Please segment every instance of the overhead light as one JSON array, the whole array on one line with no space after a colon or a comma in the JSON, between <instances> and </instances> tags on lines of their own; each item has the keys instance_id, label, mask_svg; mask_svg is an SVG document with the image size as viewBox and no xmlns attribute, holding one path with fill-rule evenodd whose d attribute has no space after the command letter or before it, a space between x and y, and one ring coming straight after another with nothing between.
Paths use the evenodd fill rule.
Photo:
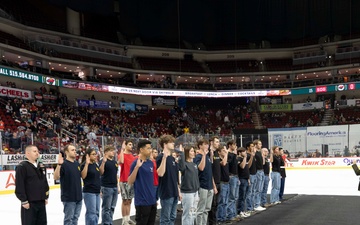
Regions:
<instances>
[{"instance_id":1,"label":"overhead light","mask_svg":"<svg viewBox=\"0 0 360 225\"><path fill-rule=\"evenodd\" d=\"M109 73L109 69L107 72Z\"/></svg>"},{"instance_id":2,"label":"overhead light","mask_svg":"<svg viewBox=\"0 0 360 225\"><path fill-rule=\"evenodd\" d=\"M61 64L58 65L61 66Z\"/></svg>"},{"instance_id":3,"label":"overhead light","mask_svg":"<svg viewBox=\"0 0 360 225\"><path fill-rule=\"evenodd\" d=\"M187 82L187 79L184 81Z\"/></svg>"},{"instance_id":4,"label":"overhead light","mask_svg":"<svg viewBox=\"0 0 360 225\"><path fill-rule=\"evenodd\" d=\"M21 57L22 56L18 56L19 60Z\"/></svg>"}]
</instances>

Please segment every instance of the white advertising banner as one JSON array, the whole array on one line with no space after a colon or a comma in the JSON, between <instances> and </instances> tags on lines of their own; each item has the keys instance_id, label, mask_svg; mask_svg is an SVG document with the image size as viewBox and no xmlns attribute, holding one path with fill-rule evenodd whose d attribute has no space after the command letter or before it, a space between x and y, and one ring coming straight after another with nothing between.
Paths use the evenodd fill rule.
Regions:
<instances>
[{"instance_id":1,"label":"white advertising banner","mask_svg":"<svg viewBox=\"0 0 360 225\"><path fill-rule=\"evenodd\" d=\"M324 107L324 102L307 102L305 103L293 104L293 108L292 106L293 111L302 110L303 110L320 109Z\"/></svg>"},{"instance_id":2,"label":"white advertising banner","mask_svg":"<svg viewBox=\"0 0 360 225\"><path fill-rule=\"evenodd\" d=\"M291 168L297 168L301 169L312 168L349 168L350 171L351 169L352 171L351 166L353 160L356 159L358 164L360 162L360 158L358 157L329 157L325 158L303 158L291 159L287 162L286 167Z\"/></svg>"},{"instance_id":3,"label":"white advertising banner","mask_svg":"<svg viewBox=\"0 0 360 225\"><path fill-rule=\"evenodd\" d=\"M353 153L357 153L355 152L360 151L360 124L351 124L353 125L349 125L349 151Z\"/></svg>"},{"instance_id":4,"label":"white advertising banner","mask_svg":"<svg viewBox=\"0 0 360 225\"><path fill-rule=\"evenodd\" d=\"M32 92L28 90L25 90L13 88L2 86L0 86L0 96L6 96L12 98L19 98L28 100L33 99L32 94Z\"/></svg>"},{"instance_id":5,"label":"white advertising banner","mask_svg":"<svg viewBox=\"0 0 360 225\"><path fill-rule=\"evenodd\" d=\"M25 155L23 154L4 154L2 155L1 156L1 164L4 165L18 165L20 162L25 160ZM56 164L57 162L58 154L43 154L39 156L42 158L43 164Z\"/></svg>"},{"instance_id":6,"label":"white advertising banner","mask_svg":"<svg viewBox=\"0 0 360 225\"><path fill-rule=\"evenodd\" d=\"M348 146L348 125L338 125L336 126L330 126L308 127L306 135L307 141L307 147L306 149L308 154L316 151L317 149L323 156L330 155L328 156L343 155L345 150Z\"/></svg>"},{"instance_id":7,"label":"white advertising banner","mask_svg":"<svg viewBox=\"0 0 360 225\"><path fill-rule=\"evenodd\" d=\"M1 171L0 174L0 193L4 192L11 191L15 190L15 171ZM53 186L55 184L54 181L53 175L54 173L54 169L52 168L48 168L46 174L49 186Z\"/></svg>"},{"instance_id":8,"label":"white advertising banner","mask_svg":"<svg viewBox=\"0 0 360 225\"><path fill-rule=\"evenodd\" d=\"M299 152L305 152L306 148L306 128L269 128L268 130L269 142L269 149L273 146L278 146L283 148L284 149L289 151L292 156Z\"/></svg>"}]
</instances>

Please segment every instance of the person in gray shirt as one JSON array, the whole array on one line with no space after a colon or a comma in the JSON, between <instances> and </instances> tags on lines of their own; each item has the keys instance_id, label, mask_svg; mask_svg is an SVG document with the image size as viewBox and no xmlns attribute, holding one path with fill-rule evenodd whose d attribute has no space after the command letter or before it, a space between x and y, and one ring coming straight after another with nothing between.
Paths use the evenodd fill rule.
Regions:
<instances>
[{"instance_id":1,"label":"person in gray shirt","mask_svg":"<svg viewBox=\"0 0 360 225\"><path fill-rule=\"evenodd\" d=\"M180 190L182 198L182 205L183 209L182 220L182 224L193 225L195 221L196 216L196 212L198 200L199 179L198 176L198 166L192 161L195 157L196 153L194 147L188 146L184 148L180 146L179 169L181 173L181 183Z\"/></svg>"}]
</instances>

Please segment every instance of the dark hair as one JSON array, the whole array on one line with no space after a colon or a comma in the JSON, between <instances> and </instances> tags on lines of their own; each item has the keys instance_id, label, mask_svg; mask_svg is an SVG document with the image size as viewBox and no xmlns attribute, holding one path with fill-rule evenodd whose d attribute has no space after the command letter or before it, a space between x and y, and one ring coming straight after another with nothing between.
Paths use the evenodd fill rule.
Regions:
<instances>
[{"instance_id":1,"label":"dark hair","mask_svg":"<svg viewBox=\"0 0 360 225\"><path fill-rule=\"evenodd\" d=\"M152 145L151 144L151 141L150 141L146 139L143 139L139 140L139 141L137 145L137 150L139 154L140 150L140 149L144 147L148 144Z\"/></svg>"},{"instance_id":2,"label":"dark hair","mask_svg":"<svg viewBox=\"0 0 360 225\"><path fill-rule=\"evenodd\" d=\"M205 139L199 139L197 143L197 147L200 148L200 146L204 144L205 142L205 144L209 144L209 141Z\"/></svg>"},{"instance_id":3,"label":"dark hair","mask_svg":"<svg viewBox=\"0 0 360 225\"><path fill-rule=\"evenodd\" d=\"M184 149L185 160L189 158L190 156L190 151L193 147L194 150L194 147L192 146L185 146Z\"/></svg>"},{"instance_id":4,"label":"dark hair","mask_svg":"<svg viewBox=\"0 0 360 225\"><path fill-rule=\"evenodd\" d=\"M240 154L241 152L245 152L247 150L243 147L239 147L237 150L237 153Z\"/></svg>"},{"instance_id":5,"label":"dark hair","mask_svg":"<svg viewBox=\"0 0 360 225\"><path fill-rule=\"evenodd\" d=\"M216 141L215 140L215 139L219 139L219 140L221 139L217 136L213 136L210 138L210 142Z\"/></svg>"},{"instance_id":6,"label":"dark hair","mask_svg":"<svg viewBox=\"0 0 360 225\"><path fill-rule=\"evenodd\" d=\"M87 148L89 149L86 149L85 153L82 157L82 158L81 162L84 163L85 163L86 159L86 155L89 155L90 156L92 152L94 152L95 151L96 153L96 150L92 148Z\"/></svg>"},{"instance_id":7,"label":"dark hair","mask_svg":"<svg viewBox=\"0 0 360 225\"><path fill-rule=\"evenodd\" d=\"M125 141L125 145L127 145L129 143L133 143L134 144L132 140L128 139L126 140Z\"/></svg>"},{"instance_id":8,"label":"dark hair","mask_svg":"<svg viewBox=\"0 0 360 225\"><path fill-rule=\"evenodd\" d=\"M227 148L229 148L229 146L235 144L235 141L233 140L229 140L227 143Z\"/></svg>"},{"instance_id":9,"label":"dark hair","mask_svg":"<svg viewBox=\"0 0 360 225\"><path fill-rule=\"evenodd\" d=\"M252 143L253 145L253 142L251 141L247 142L246 142L245 146L247 150L249 148Z\"/></svg>"}]
</instances>

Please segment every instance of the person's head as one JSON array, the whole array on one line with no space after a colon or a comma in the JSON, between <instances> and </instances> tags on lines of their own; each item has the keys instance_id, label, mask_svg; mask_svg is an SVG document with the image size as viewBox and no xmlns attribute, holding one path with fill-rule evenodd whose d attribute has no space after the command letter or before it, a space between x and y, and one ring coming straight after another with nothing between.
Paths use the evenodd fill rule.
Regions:
<instances>
[{"instance_id":1,"label":"person's head","mask_svg":"<svg viewBox=\"0 0 360 225\"><path fill-rule=\"evenodd\" d=\"M237 150L238 155L241 157L245 157L247 153L246 152L246 148L242 147L239 147Z\"/></svg>"},{"instance_id":2,"label":"person's head","mask_svg":"<svg viewBox=\"0 0 360 225\"><path fill-rule=\"evenodd\" d=\"M279 153L280 155L284 155L284 151L283 148L279 148Z\"/></svg>"},{"instance_id":3,"label":"person's head","mask_svg":"<svg viewBox=\"0 0 360 225\"><path fill-rule=\"evenodd\" d=\"M267 148L262 148L261 151L262 151L262 155L266 158L268 156L269 152Z\"/></svg>"},{"instance_id":4,"label":"person's head","mask_svg":"<svg viewBox=\"0 0 360 225\"><path fill-rule=\"evenodd\" d=\"M200 151L202 151L207 152L209 147L209 141L205 139L200 139L199 141L198 139L197 145Z\"/></svg>"},{"instance_id":5,"label":"person's head","mask_svg":"<svg viewBox=\"0 0 360 225\"><path fill-rule=\"evenodd\" d=\"M279 154L279 146L273 146L272 148L273 154Z\"/></svg>"},{"instance_id":6,"label":"person's head","mask_svg":"<svg viewBox=\"0 0 360 225\"><path fill-rule=\"evenodd\" d=\"M160 137L159 142L160 146L164 149L162 150L168 150L173 151L174 149L175 142L175 138L171 135L164 135Z\"/></svg>"},{"instance_id":7,"label":"person's head","mask_svg":"<svg viewBox=\"0 0 360 225\"><path fill-rule=\"evenodd\" d=\"M97 154L95 149L89 148L87 149L86 149L85 153L82 158L82 162L85 162L86 160L86 159L87 154L90 158L90 162L92 163L96 162L97 158Z\"/></svg>"},{"instance_id":8,"label":"person's head","mask_svg":"<svg viewBox=\"0 0 360 225\"><path fill-rule=\"evenodd\" d=\"M40 156L38 148L34 145L28 145L25 149L25 154L27 159L32 163L34 163L39 157Z\"/></svg>"},{"instance_id":9,"label":"person's head","mask_svg":"<svg viewBox=\"0 0 360 225\"><path fill-rule=\"evenodd\" d=\"M73 160L77 159L76 158L76 147L74 145L70 144L68 145L66 145L64 149L65 155L66 155L66 159Z\"/></svg>"},{"instance_id":10,"label":"person's head","mask_svg":"<svg viewBox=\"0 0 360 225\"><path fill-rule=\"evenodd\" d=\"M261 150L262 146L262 144L261 140L257 139L253 141L254 146L256 150Z\"/></svg>"},{"instance_id":11,"label":"person's head","mask_svg":"<svg viewBox=\"0 0 360 225\"><path fill-rule=\"evenodd\" d=\"M226 148L225 150L224 146L220 145L216 150L219 152L219 156L223 157L221 158L225 157L225 156L227 153Z\"/></svg>"},{"instance_id":12,"label":"person's head","mask_svg":"<svg viewBox=\"0 0 360 225\"><path fill-rule=\"evenodd\" d=\"M253 142L247 142L245 145L246 148L248 152L252 152L254 150L254 146Z\"/></svg>"},{"instance_id":13,"label":"person's head","mask_svg":"<svg viewBox=\"0 0 360 225\"><path fill-rule=\"evenodd\" d=\"M213 136L212 138L211 136L210 143L211 148L216 149L220 146L220 141L218 136Z\"/></svg>"},{"instance_id":14,"label":"person's head","mask_svg":"<svg viewBox=\"0 0 360 225\"><path fill-rule=\"evenodd\" d=\"M152 160L153 158L155 161L158 156L158 151L155 147L154 149L153 147L151 155L152 156Z\"/></svg>"},{"instance_id":15,"label":"person's head","mask_svg":"<svg viewBox=\"0 0 360 225\"><path fill-rule=\"evenodd\" d=\"M133 142L130 140L126 140L125 143L125 149L126 151L130 151L131 152L133 148Z\"/></svg>"},{"instance_id":16,"label":"person's head","mask_svg":"<svg viewBox=\"0 0 360 225\"><path fill-rule=\"evenodd\" d=\"M195 158L195 156L196 154L193 146L186 146L184 147L184 151L185 159L188 160L193 160L191 159Z\"/></svg>"},{"instance_id":17,"label":"person's head","mask_svg":"<svg viewBox=\"0 0 360 225\"><path fill-rule=\"evenodd\" d=\"M138 155L139 153L140 157L147 158L149 158L152 152L151 141L144 139L140 139L142 140L139 140L137 147Z\"/></svg>"},{"instance_id":18,"label":"person's head","mask_svg":"<svg viewBox=\"0 0 360 225\"><path fill-rule=\"evenodd\" d=\"M227 143L227 148L231 151L233 151L238 148L237 147L235 140L229 140Z\"/></svg>"},{"instance_id":19,"label":"person's head","mask_svg":"<svg viewBox=\"0 0 360 225\"><path fill-rule=\"evenodd\" d=\"M104 151L104 157L107 157L109 159L113 159L115 155L115 147L113 146L107 145L109 146L105 146Z\"/></svg>"}]
</instances>

